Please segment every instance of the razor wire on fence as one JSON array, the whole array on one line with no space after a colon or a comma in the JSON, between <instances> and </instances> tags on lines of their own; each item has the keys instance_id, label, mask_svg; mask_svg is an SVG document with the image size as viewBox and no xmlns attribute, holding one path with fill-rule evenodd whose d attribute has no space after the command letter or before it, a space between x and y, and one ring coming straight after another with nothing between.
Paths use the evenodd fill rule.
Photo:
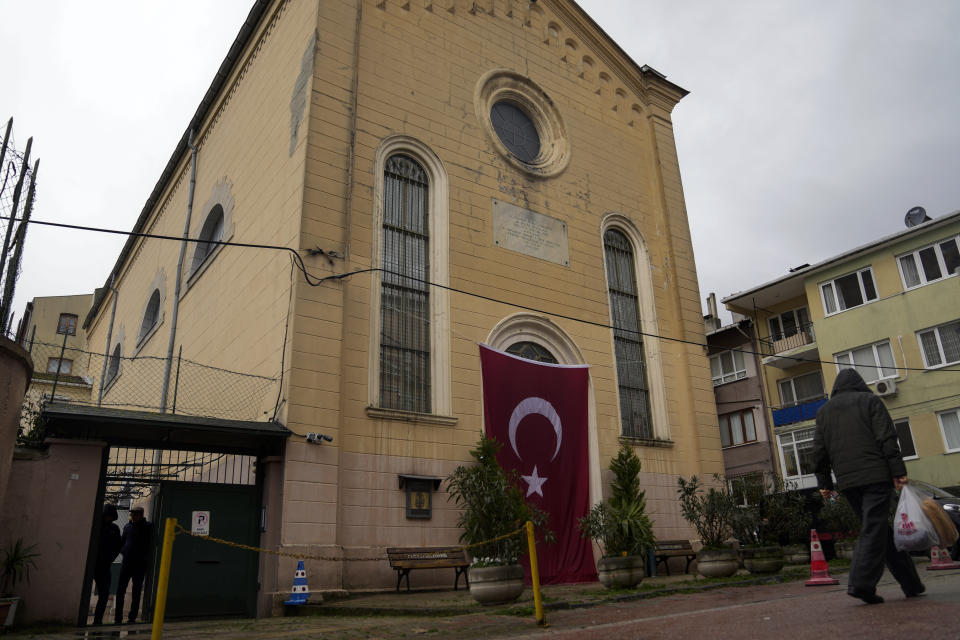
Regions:
<instances>
[{"instance_id":1,"label":"razor wire on fence","mask_svg":"<svg viewBox=\"0 0 960 640\"><path fill-rule=\"evenodd\" d=\"M45 399L91 406L167 412L200 417L255 421L262 420L265 412L273 407L271 400L279 378L240 372L197 362L175 355L171 362L166 407L161 402L167 358L145 355L123 356L116 353L107 355L70 345L70 340L59 343L36 341L23 345L31 354L35 370L33 377L35 393L44 393Z\"/></svg>"}]
</instances>

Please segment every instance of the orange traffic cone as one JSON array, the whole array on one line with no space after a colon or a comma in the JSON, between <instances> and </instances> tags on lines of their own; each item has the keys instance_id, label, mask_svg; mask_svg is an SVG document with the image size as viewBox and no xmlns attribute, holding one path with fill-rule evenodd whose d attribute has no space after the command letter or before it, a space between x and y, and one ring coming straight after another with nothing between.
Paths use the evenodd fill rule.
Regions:
<instances>
[{"instance_id":1,"label":"orange traffic cone","mask_svg":"<svg viewBox=\"0 0 960 640\"><path fill-rule=\"evenodd\" d=\"M933 546L931 550L931 563L926 566L927 570L934 570L955 569L960 568L960 563L953 561L950 557L948 551L937 546Z\"/></svg>"},{"instance_id":2,"label":"orange traffic cone","mask_svg":"<svg viewBox=\"0 0 960 640\"><path fill-rule=\"evenodd\" d=\"M816 529L811 529L811 578L805 582L805 586L832 585L840 584L838 580L834 579L829 576L828 567Z\"/></svg>"}]
</instances>

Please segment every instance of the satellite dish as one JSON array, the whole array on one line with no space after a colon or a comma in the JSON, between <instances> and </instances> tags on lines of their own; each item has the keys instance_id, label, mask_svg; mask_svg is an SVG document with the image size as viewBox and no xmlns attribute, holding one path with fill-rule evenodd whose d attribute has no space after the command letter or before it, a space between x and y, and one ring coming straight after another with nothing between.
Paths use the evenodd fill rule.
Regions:
<instances>
[{"instance_id":1,"label":"satellite dish","mask_svg":"<svg viewBox=\"0 0 960 640\"><path fill-rule=\"evenodd\" d=\"M932 220L926 214L925 208L918 206L912 208L906 213L904 221L906 227L911 228L927 221Z\"/></svg>"}]
</instances>

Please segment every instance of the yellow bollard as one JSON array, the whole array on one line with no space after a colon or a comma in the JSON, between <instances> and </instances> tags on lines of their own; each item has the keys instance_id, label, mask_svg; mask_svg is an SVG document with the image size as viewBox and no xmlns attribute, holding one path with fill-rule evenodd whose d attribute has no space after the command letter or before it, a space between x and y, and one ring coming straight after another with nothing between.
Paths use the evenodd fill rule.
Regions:
<instances>
[{"instance_id":1,"label":"yellow bollard","mask_svg":"<svg viewBox=\"0 0 960 640\"><path fill-rule=\"evenodd\" d=\"M531 521L527 521L526 524L528 547L531 569L531 574L535 608L536 619L538 626L548 626L545 619L540 589L538 564L535 543L534 526Z\"/></svg>"},{"instance_id":2,"label":"yellow bollard","mask_svg":"<svg viewBox=\"0 0 960 640\"><path fill-rule=\"evenodd\" d=\"M173 547L177 522L176 518L166 518L161 560L157 583L157 588L152 626L151 640L162 640L163 626Z\"/></svg>"}]
</instances>

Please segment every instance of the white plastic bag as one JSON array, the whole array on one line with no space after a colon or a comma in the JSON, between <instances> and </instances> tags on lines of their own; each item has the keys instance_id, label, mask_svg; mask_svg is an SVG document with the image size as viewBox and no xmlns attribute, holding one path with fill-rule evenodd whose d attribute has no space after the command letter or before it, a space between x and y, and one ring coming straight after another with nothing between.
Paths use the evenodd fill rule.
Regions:
<instances>
[{"instance_id":1,"label":"white plastic bag","mask_svg":"<svg viewBox=\"0 0 960 640\"><path fill-rule=\"evenodd\" d=\"M923 511L922 506L923 495L907 483L901 490L894 522L894 539L897 550L904 551L924 551L940 544L935 528Z\"/></svg>"}]
</instances>

